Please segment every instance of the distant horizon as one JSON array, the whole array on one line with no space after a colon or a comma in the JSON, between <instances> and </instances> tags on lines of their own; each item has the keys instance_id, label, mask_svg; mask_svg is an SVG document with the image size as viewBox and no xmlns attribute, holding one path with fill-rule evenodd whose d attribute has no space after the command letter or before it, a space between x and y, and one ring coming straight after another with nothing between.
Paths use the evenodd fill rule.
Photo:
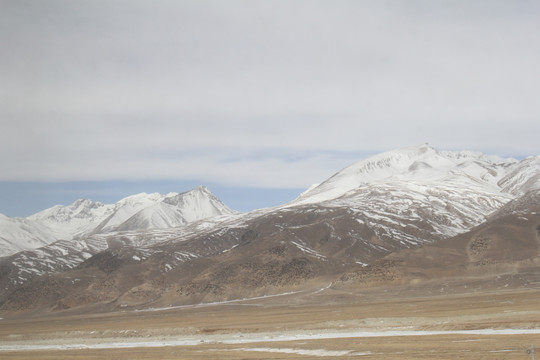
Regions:
<instances>
[{"instance_id":1,"label":"distant horizon","mask_svg":"<svg viewBox=\"0 0 540 360\"><path fill-rule=\"evenodd\" d=\"M186 192L204 185L227 206L232 209L241 212L247 212L262 208L280 205L293 200L307 189L288 189L254 188L227 186L214 184L199 184L182 181L150 181L120 181L60 182L0 182L0 213L12 217L19 217L24 218L57 205L68 206L80 199L87 199L105 204L114 204L124 198L141 193L156 193L165 194L173 192L180 193Z\"/></svg>"},{"instance_id":2,"label":"distant horizon","mask_svg":"<svg viewBox=\"0 0 540 360\"><path fill-rule=\"evenodd\" d=\"M67 181L0 181L0 213L12 217L27 217L57 205L69 206L79 199L87 199L107 204L113 204L126 197L141 193L155 193L166 194L172 192L180 193L192 190L200 186L205 186L227 206L234 210L241 212L248 212L263 208L282 205L295 199L304 191L313 185L324 181L335 173L356 162L364 160L376 154L372 154L348 163L328 172L326 177L314 181L304 187L295 187L285 188L255 187L226 184L220 184L215 182L175 179L159 180L153 179L119 180ZM513 158L521 160L528 156L538 155L507 156L482 152L487 155L495 155L505 158ZM454 150L436 149L446 151L466 151L467 149ZM389 149L380 153L401 149L402 147L395 149Z\"/></svg>"}]
</instances>

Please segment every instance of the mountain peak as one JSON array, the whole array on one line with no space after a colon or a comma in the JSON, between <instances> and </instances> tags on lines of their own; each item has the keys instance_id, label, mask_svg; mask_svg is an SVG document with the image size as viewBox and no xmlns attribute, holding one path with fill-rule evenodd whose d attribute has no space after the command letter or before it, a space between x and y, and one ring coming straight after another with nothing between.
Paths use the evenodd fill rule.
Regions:
<instances>
[{"instance_id":1,"label":"mountain peak","mask_svg":"<svg viewBox=\"0 0 540 360\"><path fill-rule=\"evenodd\" d=\"M384 182L401 183L444 183L444 181L454 181L459 178L466 181L497 187L497 183L505 173L508 167L515 164L517 160L488 156L480 152L464 151L439 151L427 143L415 146L405 147L381 153L355 163L343 169L318 186L302 194L294 203L310 203L335 199L362 186Z\"/></svg>"},{"instance_id":2,"label":"mountain peak","mask_svg":"<svg viewBox=\"0 0 540 360\"><path fill-rule=\"evenodd\" d=\"M399 148L395 150L390 151L387 153L398 152L409 152L414 153L421 154L429 152L439 152L439 151L428 143L427 142L425 143L413 146Z\"/></svg>"},{"instance_id":3,"label":"mountain peak","mask_svg":"<svg viewBox=\"0 0 540 360\"><path fill-rule=\"evenodd\" d=\"M144 230L151 229L177 227L187 223L215 216L235 214L235 212L229 208L223 203L204 186L200 186L184 193L171 193L166 195L162 195L154 201L148 204L139 201L136 206L129 209L122 207L118 208L113 215L104 221L99 227L100 231L108 231Z\"/></svg>"},{"instance_id":4,"label":"mountain peak","mask_svg":"<svg viewBox=\"0 0 540 360\"><path fill-rule=\"evenodd\" d=\"M57 205L25 218L16 219L5 216L0 216L0 228L4 232L0 238L0 243L5 249L0 252L0 256L8 255L16 251L45 245L58 240L68 240L92 234L111 232L125 230L137 230L160 229L180 226L193 221L215 216L236 214L222 202L205 186L200 186L184 193L171 192L165 195L154 193L149 194L144 192L126 197L114 204L104 204L88 199L81 198L75 201L70 205Z\"/></svg>"},{"instance_id":5,"label":"mountain peak","mask_svg":"<svg viewBox=\"0 0 540 360\"><path fill-rule=\"evenodd\" d=\"M30 219L39 220L47 219L54 222L68 222L74 218L84 218L93 217L95 212L106 205L89 199L82 198L75 201L70 205L65 206L63 205L57 205L37 213L29 217Z\"/></svg>"},{"instance_id":6,"label":"mountain peak","mask_svg":"<svg viewBox=\"0 0 540 360\"><path fill-rule=\"evenodd\" d=\"M211 193L211 192L206 186L202 185L201 185L196 188L190 191L197 191L207 193Z\"/></svg>"},{"instance_id":7,"label":"mountain peak","mask_svg":"<svg viewBox=\"0 0 540 360\"><path fill-rule=\"evenodd\" d=\"M157 201L164 196L163 195L159 193L150 193L142 192L140 193L128 196L120 200L117 204L129 204L148 203L156 201Z\"/></svg>"}]
</instances>

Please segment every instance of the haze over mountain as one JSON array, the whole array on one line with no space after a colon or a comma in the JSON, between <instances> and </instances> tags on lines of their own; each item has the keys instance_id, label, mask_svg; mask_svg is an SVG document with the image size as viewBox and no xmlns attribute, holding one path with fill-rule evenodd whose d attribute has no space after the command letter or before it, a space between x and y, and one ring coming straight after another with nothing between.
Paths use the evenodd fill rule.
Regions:
<instances>
[{"instance_id":1,"label":"haze over mountain","mask_svg":"<svg viewBox=\"0 0 540 360\"><path fill-rule=\"evenodd\" d=\"M71 206L50 209L23 220L35 221L59 234L67 229L72 237L38 248L12 254L0 260L0 307L6 311L66 309L92 305L104 310L130 307L137 308L199 303L265 295L321 286L358 287L381 283L395 284L404 281L428 281L438 274L468 276L468 269L479 271L475 264L484 261L505 263L484 269L489 276L508 274L521 268L517 261L530 261L529 268L537 266L539 218L537 214L540 189L540 157L530 157L520 161L466 151L439 151L426 144L387 152L351 165L320 184L312 187L289 204L245 213L234 213L203 188L179 195L136 195L109 206L82 200ZM429 255L430 263L426 263L421 256L406 257L402 251ZM431 275L427 274L429 268L438 268ZM515 232L517 236L496 235ZM64 220L68 225L60 227Z\"/></svg>"}]
</instances>

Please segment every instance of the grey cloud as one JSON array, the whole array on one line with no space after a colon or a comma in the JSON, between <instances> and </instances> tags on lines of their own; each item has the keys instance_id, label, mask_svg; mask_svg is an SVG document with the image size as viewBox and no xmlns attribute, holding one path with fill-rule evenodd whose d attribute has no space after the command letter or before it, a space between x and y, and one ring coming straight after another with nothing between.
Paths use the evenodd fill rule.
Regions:
<instances>
[{"instance_id":1,"label":"grey cloud","mask_svg":"<svg viewBox=\"0 0 540 360\"><path fill-rule=\"evenodd\" d=\"M122 176L184 176L182 171L229 178L222 158L236 158L239 152L258 155L286 150L303 154L318 150L346 154L371 153L427 141L439 147L495 151L500 154L538 154L540 75L540 11L538 3L529 1L229 1L44 1L4 1L0 3L0 42L4 51L0 61L1 166L10 179L35 179ZM290 170L286 156L264 156L247 156L234 163L238 183L275 176L273 169ZM312 162L317 156L306 156L300 168L305 172L312 164L320 174L331 168L331 161Z\"/></svg>"}]
</instances>

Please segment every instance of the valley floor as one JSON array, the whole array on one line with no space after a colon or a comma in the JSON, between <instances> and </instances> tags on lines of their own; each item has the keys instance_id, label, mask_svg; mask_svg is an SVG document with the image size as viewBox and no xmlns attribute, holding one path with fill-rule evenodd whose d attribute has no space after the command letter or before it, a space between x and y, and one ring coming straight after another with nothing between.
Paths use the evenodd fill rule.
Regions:
<instances>
[{"instance_id":1,"label":"valley floor","mask_svg":"<svg viewBox=\"0 0 540 360\"><path fill-rule=\"evenodd\" d=\"M350 293L329 288L322 290L198 307L188 307L154 311L131 311L103 314L62 314L0 319L0 358L5 359L276 359L338 358L389 359L529 359L531 346L540 346L540 290L528 289L421 297L407 297L381 290L362 293Z\"/></svg>"}]
</instances>

